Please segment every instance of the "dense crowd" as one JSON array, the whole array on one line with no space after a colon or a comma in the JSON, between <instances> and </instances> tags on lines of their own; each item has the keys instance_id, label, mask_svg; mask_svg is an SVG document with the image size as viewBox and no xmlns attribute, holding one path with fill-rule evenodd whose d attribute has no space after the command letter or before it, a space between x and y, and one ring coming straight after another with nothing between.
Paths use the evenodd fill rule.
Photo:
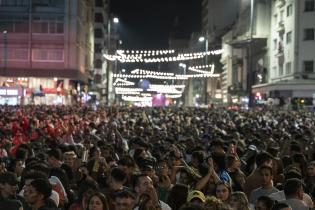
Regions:
<instances>
[{"instance_id":1,"label":"dense crowd","mask_svg":"<svg viewBox=\"0 0 315 210\"><path fill-rule=\"evenodd\" d=\"M239 110L186 108L143 108L121 107L55 106L1 106L0 114L0 210L7 210L180 210L285 210L290 209L294 210L315 209L313 202L315 195L315 115L311 112Z\"/></svg>"}]
</instances>

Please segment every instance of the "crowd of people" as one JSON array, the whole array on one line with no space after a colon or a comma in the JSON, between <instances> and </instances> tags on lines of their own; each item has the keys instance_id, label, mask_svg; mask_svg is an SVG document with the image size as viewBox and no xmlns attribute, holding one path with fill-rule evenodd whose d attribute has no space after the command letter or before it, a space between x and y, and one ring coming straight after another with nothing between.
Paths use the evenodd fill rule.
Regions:
<instances>
[{"instance_id":1,"label":"crowd of people","mask_svg":"<svg viewBox=\"0 0 315 210\"><path fill-rule=\"evenodd\" d=\"M188 108L154 108L108 107L68 106L30 106L0 106L0 210L8 210L174 210L298 210L315 209L313 202L315 195L315 115L311 112L280 111L270 110L239 110Z\"/></svg>"}]
</instances>

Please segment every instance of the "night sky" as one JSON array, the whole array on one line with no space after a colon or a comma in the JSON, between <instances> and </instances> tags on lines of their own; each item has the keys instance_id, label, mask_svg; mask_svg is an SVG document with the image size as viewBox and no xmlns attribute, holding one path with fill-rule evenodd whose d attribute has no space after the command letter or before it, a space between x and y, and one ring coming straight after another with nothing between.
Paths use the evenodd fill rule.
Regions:
<instances>
[{"instance_id":1,"label":"night sky","mask_svg":"<svg viewBox=\"0 0 315 210\"><path fill-rule=\"evenodd\" d=\"M168 48L168 41L170 34L175 32L177 38L189 38L191 33L194 31L200 31L201 25L201 0L111 0L110 5L111 13L115 16L119 17L120 21L118 30L123 43L123 49L161 49Z\"/></svg>"}]
</instances>

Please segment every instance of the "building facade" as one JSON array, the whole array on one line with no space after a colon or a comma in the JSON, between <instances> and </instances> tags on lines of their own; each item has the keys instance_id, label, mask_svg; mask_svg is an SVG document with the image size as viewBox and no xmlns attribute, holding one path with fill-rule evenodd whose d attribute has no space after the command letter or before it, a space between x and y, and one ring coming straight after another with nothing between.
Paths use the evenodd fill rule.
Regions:
<instances>
[{"instance_id":1,"label":"building facade","mask_svg":"<svg viewBox=\"0 0 315 210\"><path fill-rule=\"evenodd\" d=\"M85 87L88 81L88 73L93 67L94 36L93 15L93 8L94 2L90 0L85 1L75 0L68 1L64 0L48 1L50 0L5 0L0 2L0 30L1 34L0 45L0 72L1 77L0 81L3 86L20 87L24 88L24 103L46 103L51 104L60 103L67 104L76 101L77 97L82 90L88 91Z\"/></svg>"},{"instance_id":2,"label":"building facade","mask_svg":"<svg viewBox=\"0 0 315 210\"><path fill-rule=\"evenodd\" d=\"M258 92L265 93L270 98L277 98L283 103L296 103L298 99L308 100L308 105L312 105L312 98L314 97L315 89L315 77L314 68L315 56L314 52L315 48L315 20L315 0L302 0L298 1L290 0L277 0L272 2L271 11L271 32L269 42L270 72L268 82L264 84L254 86L253 90L255 94Z\"/></svg>"},{"instance_id":3,"label":"building facade","mask_svg":"<svg viewBox=\"0 0 315 210\"><path fill-rule=\"evenodd\" d=\"M91 71L92 78L91 91L93 91L97 99L104 102L106 98L107 92L106 94L107 88L107 64L103 56L104 50L106 49L107 45L108 18L109 16L109 4L108 0L95 0L94 19L94 68L92 72Z\"/></svg>"},{"instance_id":4,"label":"building facade","mask_svg":"<svg viewBox=\"0 0 315 210\"><path fill-rule=\"evenodd\" d=\"M269 50L270 24L271 4L270 0L254 1L241 1L238 19L230 31L223 36L222 48L223 52L221 62L223 64L222 83L223 101L227 104L239 104L248 105L250 99L252 95L252 85L264 83L267 81L267 77L269 66L269 59L268 55Z\"/></svg>"},{"instance_id":5,"label":"building facade","mask_svg":"<svg viewBox=\"0 0 315 210\"><path fill-rule=\"evenodd\" d=\"M222 41L221 40L223 35L228 31L229 31L237 19L239 12L240 0L202 0L202 35L206 37L206 41L204 49L209 50L213 50L221 48ZM205 104L214 103L222 103L222 82L221 78L207 78L202 85L204 89L204 94L202 94L203 100ZM210 56L205 59L204 63L211 64L215 64L215 73L222 73L222 66L220 62L220 56Z\"/></svg>"}]
</instances>

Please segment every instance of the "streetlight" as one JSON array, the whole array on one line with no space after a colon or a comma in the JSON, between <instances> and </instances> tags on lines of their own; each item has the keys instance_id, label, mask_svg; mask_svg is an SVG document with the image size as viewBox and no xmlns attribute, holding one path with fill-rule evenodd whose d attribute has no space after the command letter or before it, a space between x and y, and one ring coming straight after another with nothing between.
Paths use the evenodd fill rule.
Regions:
<instances>
[{"instance_id":1,"label":"streetlight","mask_svg":"<svg viewBox=\"0 0 315 210\"><path fill-rule=\"evenodd\" d=\"M206 37L202 36L198 38L199 42L205 42L205 50L207 53L208 49L208 31L206 31ZM208 80L209 79L205 78L204 89L205 98L204 101L206 106L208 103L208 97L207 86ZM205 59L205 65L208 65L208 55L206 52Z\"/></svg>"},{"instance_id":2,"label":"streetlight","mask_svg":"<svg viewBox=\"0 0 315 210\"><path fill-rule=\"evenodd\" d=\"M118 24L119 23L119 19L116 17L112 18L114 19L109 18L107 26L108 27L107 32L107 53L109 54L111 50L111 22L112 20L114 24ZM109 91L110 87L108 86L110 86L109 82L110 78L110 67L108 62L107 69L107 83L106 87L107 97L107 104L110 105L110 95ZM115 70L117 67L117 61L115 61Z\"/></svg>"},{"instance_id":3,"label":"streetlight","mask_svg":"<svg viewBox=\"0 0 315 210\"><path fill-rule=\"evenodd\" d=\"M4 46L3 50L4 56L4 65L3 72L4 76L6 76L7 60L7 30L4 30L3 33L3 38Z\"/></svg>"},{"instance_id":4,"label":"streetlight","mask_svg":"<svg viewBox=\"0 0 315 210\"><path fill-rule=\"evenodd\" d=\"M119 23L119 19L116 17L114 17L113 20L114 23Z\"/></svg>"}]
</instances>

